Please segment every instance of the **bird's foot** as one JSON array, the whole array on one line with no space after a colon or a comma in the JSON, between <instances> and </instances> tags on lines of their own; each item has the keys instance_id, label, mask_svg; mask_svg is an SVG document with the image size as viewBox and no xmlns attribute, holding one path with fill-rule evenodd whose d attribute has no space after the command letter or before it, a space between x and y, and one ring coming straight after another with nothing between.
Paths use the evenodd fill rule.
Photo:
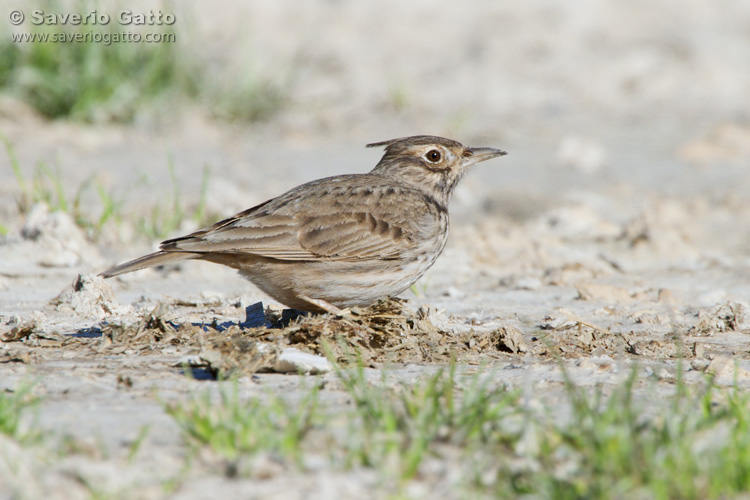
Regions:
<instances>
[{"instance_id":1,"label":"bird's foot","mask_svg":"<svg viewBox=\"0 0 750 500\"><path fill-rule=\"evenodd\" d=\"M342 309L322 299L318 299L312 298L305 296L301 296L304 300L310 303L320 309L328 313L339 317L346 318L351 318L351 311L348 309Z\"/></svg>"}]
</instances>

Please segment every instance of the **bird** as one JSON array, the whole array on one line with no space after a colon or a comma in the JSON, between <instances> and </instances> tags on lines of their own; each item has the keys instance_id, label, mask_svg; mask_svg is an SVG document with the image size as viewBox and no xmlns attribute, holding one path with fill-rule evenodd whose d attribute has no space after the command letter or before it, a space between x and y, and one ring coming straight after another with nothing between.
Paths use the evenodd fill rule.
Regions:
<instances>
[{"instance_id":1,"label":"bird","mask_svg":"<svg viewBox=\"0 0 750 500\"><path fill-rule=\"evenodd\" d=\"M278 196L193 233L162 242L158 251L110 268L99 275L108 278L147 268L190 259L203 260L232 267L272 298L290 308L308 312L340 314L348 308L368 306L381 299L397 295L410 287L433 265L445 247L449 230L448 204L458 183L473 165L506 154L503 150L487 147L466 147L454 140L431 135L418 135L371 143L367 147L384 147L383 157L369 173L338 175L305 183Z\"/></svg>"}]
</instances>

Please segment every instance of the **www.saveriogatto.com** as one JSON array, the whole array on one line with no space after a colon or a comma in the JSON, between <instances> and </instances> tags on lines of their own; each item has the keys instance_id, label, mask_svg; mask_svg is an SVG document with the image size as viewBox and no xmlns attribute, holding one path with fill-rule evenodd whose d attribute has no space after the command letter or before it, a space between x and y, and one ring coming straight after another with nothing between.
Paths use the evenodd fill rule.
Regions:
<instances>
[{"instance_id":1,"label":"www.saveriogatto.com","mask_svg":"<svg viewBox=\"0 0 750 500\"><path fill-rule=\"evenodd\" d=\"M51 12L40 9L24 10L17 9L10 12L8 18L11 25L22 27L31 26L31 31L14 31L10 33L12 43L101 43L108 45L115 43L173 43L177 40L174 32L162 30L175 24L176 18L174 14L151 10L144 12L136 12L125 8L112 14L96 10L85 12ZM111 28L115 25L126 27L135 27L135 30L116 31ZM148 31L147 26L160 27L158 31ZM79 28L82 26L92 26L89 31ZM56 32L55 27L60 27ZM106 27L105 31L100 29Z\"/></svg>"}]
</instances>

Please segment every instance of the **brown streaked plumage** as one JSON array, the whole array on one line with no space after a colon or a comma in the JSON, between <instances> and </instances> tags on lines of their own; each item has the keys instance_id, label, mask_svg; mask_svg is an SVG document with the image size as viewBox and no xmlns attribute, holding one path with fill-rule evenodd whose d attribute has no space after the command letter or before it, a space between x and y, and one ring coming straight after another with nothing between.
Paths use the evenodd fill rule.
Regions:
<instances>
[{"instance_id":1,"label":"brown streaked plumage","mask_svg":"<svg viewBox=\"0 0 750 500\"><path fill-rule=\"evenodd\" d=\"M189 235L164 241L159 251L109 269L101 274L108 277L185 259L200 259L233 267L273 298L292 308L316 312L337 312L341 308L369 304L381 298L398 294L413 284L433 264L444 248L449 228L448 202L456 185L471 165L506 153L497 149L465 147L453 140L432 136L413 136L371 144L367 147L385 147L385 155L370 173L329 177L303 184L277 197Z\"/></svg>"}]
</instances>

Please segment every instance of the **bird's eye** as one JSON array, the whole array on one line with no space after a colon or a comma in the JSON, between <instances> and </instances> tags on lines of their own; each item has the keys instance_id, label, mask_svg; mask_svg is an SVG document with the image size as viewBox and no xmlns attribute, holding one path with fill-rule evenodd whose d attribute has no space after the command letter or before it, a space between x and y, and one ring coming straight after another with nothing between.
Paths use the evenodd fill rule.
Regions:
<instances>
[{"instance_id":1,"label":"bird's eye","mask_svg":"<svg viewBox=\"0 0 750 500\"><path fill-rule=\"evenodd\" d=\"M426 157L430 162L435 163L439 162L440 161L442 156L440 152L434 149L429 151L426 155Z\"/></svg>"}]
</instances>

